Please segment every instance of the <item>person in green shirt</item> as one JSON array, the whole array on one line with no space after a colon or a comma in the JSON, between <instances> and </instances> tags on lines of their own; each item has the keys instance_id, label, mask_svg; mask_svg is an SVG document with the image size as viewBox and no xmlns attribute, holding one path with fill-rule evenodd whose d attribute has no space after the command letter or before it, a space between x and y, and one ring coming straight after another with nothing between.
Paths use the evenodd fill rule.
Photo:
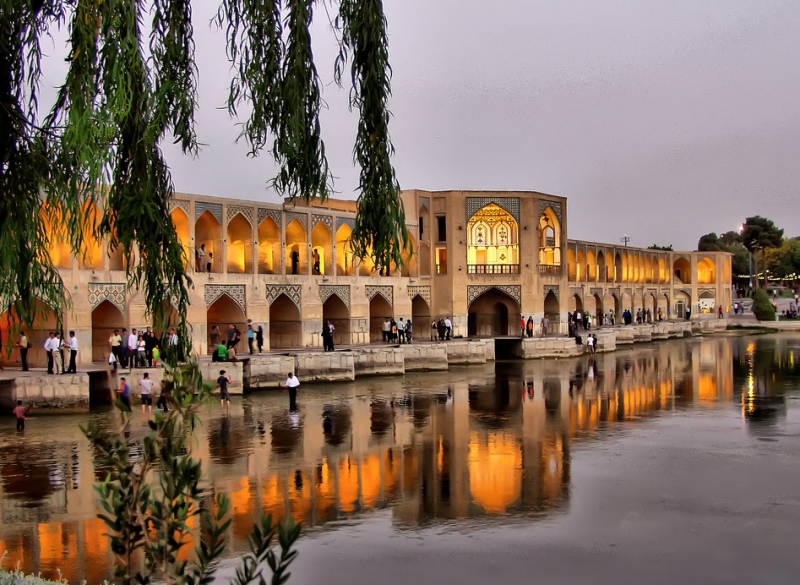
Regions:
<instances>
[{"instance_id":1,"label":"person in green shirt","mask_svg":"<svg viewBox=\"0 0 800 585\"><path fill-rule=\"evenodd\" d=\"M214 361L220 362L227 361L227 346L223 343L219 343L215 349L214 357Z\"/></svg>"}]
</instances>

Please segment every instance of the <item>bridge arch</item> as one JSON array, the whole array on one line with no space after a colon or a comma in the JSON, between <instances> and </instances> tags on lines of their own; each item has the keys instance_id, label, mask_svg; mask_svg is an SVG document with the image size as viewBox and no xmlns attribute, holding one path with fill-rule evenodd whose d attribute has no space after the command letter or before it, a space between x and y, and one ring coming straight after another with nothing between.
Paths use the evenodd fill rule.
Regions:
<instances>
[{"instance_id":1,"label":"bridge arch","mask_svg":"<svg viewBox=\"0 0 800 585\"><path fill-rule=\"evenodd\" d=\"M513 335L518 336L520 314L520 307L516 300L504 292L495 288L491 288L480 295L471 302L468 309L468 335L484 337Z\"/></svg>"}]
</instances>

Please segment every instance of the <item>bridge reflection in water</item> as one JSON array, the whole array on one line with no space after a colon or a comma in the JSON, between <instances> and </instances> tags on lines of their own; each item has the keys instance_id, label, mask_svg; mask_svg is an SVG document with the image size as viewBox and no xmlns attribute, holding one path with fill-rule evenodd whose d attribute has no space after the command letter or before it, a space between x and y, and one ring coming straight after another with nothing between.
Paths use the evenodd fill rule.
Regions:
<instances>
[{"instance_id":1,"label":"bridge reflection in water","mask_svg":"<svg viewBox=\"0 0 800 585\"><path fill-rule=\"evenodd\" d=\"M229 545L233 551L245 550L245 537L259 508L280 519L291 513L311 529L344 519L352 523L375 509L389 509L398 529L410 529L435 521L501 522L509 515L537 517L568 509L570 490L570 447L583 442L587 444L657 413L693 408L744 408L755 403L754 392L779 394L781 374L796 371L793 348L780 338L741 338L657 343L644 348L576 360L500 363L442 373L367 380L345 385L303 387L299 414L288 413L283 395L258 395L236 402L229 418L210 408L198 433L196 452L204 461L211 488L231 495L233 522ZM98 582L111 574L113 559L93 502L92 482L102 475L77 427L87 417L32 418L23 439L14 434L11 421L2 421L0 447L0 551L7 551L6 563L53 576L58 568L68 580ZM131 442L140 442L146 431L141 415L135 412L130 430ZM89 415L99 424L115 425L115 414L107 412ZM760 347L771 348L769 365L759 365ZM758 367L771 373L756 381Z\"/></svg>"}]
</instances>

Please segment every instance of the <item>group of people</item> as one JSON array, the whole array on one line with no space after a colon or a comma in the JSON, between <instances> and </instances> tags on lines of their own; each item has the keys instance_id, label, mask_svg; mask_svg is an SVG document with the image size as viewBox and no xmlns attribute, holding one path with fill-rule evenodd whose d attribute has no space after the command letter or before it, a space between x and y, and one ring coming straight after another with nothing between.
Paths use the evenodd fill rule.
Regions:
<instances>
[{"instance_id":1,"label":"group of people","mask_svg":"<svg viewBox=\"0 0 800 585\"><path fill-rule=\"evenodd\" d=\"M431 328L431 341L447 341L451 339L453 328L452 323L449 317L445 317L432 321Z\"/></svg>"},{"instance_id":2,"label":"group of people","mask_svg":"<svg viewBox=\"0 0 800 585\"><path fill-rule=\"evenodd\" d=\"M47 357L47 370L48 374L63 374L76 373L76 361L78 349L78 341L74 331L70 331L68 340L63 339L60 332L56 331L51 331L43 346ZM27 354L31 345L26 335L23 330L20 335L16 344L20 351L22 371L29 371L29 367L27 359ZM66 352L69 352L69 362L65 369L65 358Z\"/></svg>"},{"instance_id":3,"label":"group of people","mask_svg":"<svg viewBox=\"0 0 800 585\"><path fill-rule=\"evenodd\" d=\"M108 339L109 346L108 363L115 371L118 366L124 369L145 368L159 368L163 345L178 348L178 336L175 330L171 328L163 339L152 331L150 326L144 331L138 331L133 327L129 334L127 328L122 328L121 332L116 328Z\"/></svg>"},{"instance_id":4,"label":"group of people","mask_svg":"<svg viewBox=\"0 0 800 585\"><path fill-rule=\"evenodd\" d=\"M401 316L397 322L394 318L387 317L382 325L382 338L385 343L411 343L413 335L413 325L411 320L405 321Z\"/></svg>"},{"instance_id":5,"label":"group of people","mask_svg":"<svg viewBox=\"0 0 800 585\"><path fill-rule=\"evenodd\" d=\"M197 272L204 272L204 268L207 273L211 272L213 261L213 253L210 251L206 252L205 244L201 244L201 246L195 250L195 267Z\"/></svg>"},{"instance_id":6,"label":"group of people","mask_svg":"<svg viewBox=\"0 0 800 585\"><path fill-rule=\"evenodd\" d=\"M525 338L526 337L530 338L534 337L535 326L533 317L529 316L527 321L523 315L520 320L521 337ZM550 323L549 317L545 314L540 320L539 326L540 336L545 337L547 336Z\"/></svg>"}]
</instances>

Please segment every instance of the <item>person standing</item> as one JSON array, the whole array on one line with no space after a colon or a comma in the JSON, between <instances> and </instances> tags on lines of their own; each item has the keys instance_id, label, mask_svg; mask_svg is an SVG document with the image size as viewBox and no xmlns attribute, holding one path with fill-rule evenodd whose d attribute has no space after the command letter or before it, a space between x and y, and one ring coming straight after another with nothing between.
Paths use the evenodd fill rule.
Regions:
<instances>
[{"instance_id":1,"label":"person standing","mask_svg":"<svg viewBox=\"0 0 800 585\"><path fill-rule=\"evenodd\" d=\"M229 324L228 328L227 339L227 345L229 349L233 348L235 351L240 340L240 331L233 324Z\"/></svg>"},{"instance_id":2,"label":"person standing","mask_svg":"<svg viewBox=\"0 0 800 585\"><path fill-rule=\"evenodd\" d=\"M17 347L19 347L22 371L29 371L27 357L29 346L29 341L24 331L20 331L18 342L16 344Z\"/></svg>"},{"instance_id":3,"label":"person standing","mask_svg":"<svg viewBox=\"0 0 800 585\"><path fill-rule=\"evenodd\" d=\"M63 359L62 350L64 346L60 331L55 333L55 337L51 343L51 350L53 358L53 366L54 374L64 374Z\"/></svg>"},{"instance_id":4,"label":"person standing","mask_svg":"<svg viewBox=\"0 0 800 585\"><path fill-rule=\"evenodd\" d=\"M119 399L126 408L129 413L131 411L130 392L130 387L127 382L125 377L120 377L120 386L116 391Z\"/></svg>"},{"instance_id":5,"label":"person standing","mask_svg":"<svg viewBox=\"0 0 800 585\"><path fill-rule=\"evenodd\" d=\"M528 338L532 338L534 335L534 322L532 316L529 316L526 322L526 326L527 336Z\"/></svg>"},{"instance_id":6,"label":"person standing","mask_svg":"<svg viewBox=\"0 0 800 585\"><path fill-rule=\"evenodd\" d=\"M220 374L217 380L217 385L220 389L220 401L221 407L229 413L230 407L230 399L228 387L232 382L231 378L227 375L225 370L220 370Z\"/></svg>"},{"instance_id":7,"label":"person standing","mask_svg":"<svg viewBox=\"0 0 800 585\"><path fill-rule=\"evenodd\" d=\"M323 345L323 352L329 352L330 340L331 335L330 328L328 322L324 322L322 326L321 334Z\"/></svg>"},{"instance_id":8,"label":"person standing","mask_svg":"<svg viewBox=\"0 0 800 585\"><path fill-rule=\"evenodd\" d=\"M212 326L210 334L210 347L215 348L219 345L221 337L221 332L217 324Z\"/></svg>"},{"instance_id":9,"label":"person standing","mask_svg":"<svg viewBox=\"0 0 800 585\"><path fill-rule=\"evenodd\" d=\"M50 332L43 346L46 353L47 359L47 374L53 374L53 352L52 348L55 337L54 333Z\"/></svg>"},{"instance_id":10,"label":"person standing","mask_svg":"<svg viewBox=\"0 0 800 585\"><path fill-rule=\"evenodd\" d=\"M321 275L321 265L320 256L319 252L315 249L312 250L313 271L314 275Z\"/></svg>"},{"instance_id":11,"label":"person standing","mask_svg":"<svg viewBox=\"0 0 800 585\"><path fill-rule=\"evenodd\" d=\"M396 329L397 333L396 340L401 344L405 343L405 325L404 321L401 316L396 325Z\"/></svg>"},{"instance_id":12,"label":"person standing","mask_svg":"<svg viewBox=\"0 0 800 585\"><path fill-rule=\"evenodd\" d=\"M390 341L391 325L391 320L387 317L384 321L382 328L382 334L383 342L387 343Z\"/></svg>"},{"instance_id":13,"label":"person standing","mask_svg":"<svg viewBox=\"0 0 800 585\"><path fill-rule=\"evenodd\" d=\"M333 352L335 348L334 347L334 336L335 328L332 322L329 319L327 322L327 326L329 334L329 340L328 338L329 346L329 351Z\"/></svg>"},{"instance_id":14,"label":"person standing","mask_svg":"<svg viewBox=\"0 0 800 585\"><path fill-rule=\"evenodd\" d=\"M452 323L449 317L445 317L444 326L445 324L445 339L449 341L451 339L452 335Z\"/></svg>"},{"instance_id":15,"label":"person standing","mask_svg":"<svg viewBox=\"0 0 800 585\"><path fill-rule=\"evenodd\" d=\"M541 331L541 335L542 337L546 337L547 336L547 332L549 325L549 320L546 314L542 317L540 324Z\"/></svg>"},{"instance_id":16,"label":"person standing","mask_svg":"<svg viewBox=\"0 0 800 585\"><path fill-rule=\"evenodd\" d=\"M138 362L137 367L145 368L147 364L146 342L143 335L139 335L137 342L137 358Z\"/></svg>"},{"instance_id":17,"label":"person standing","mask_svg":"<svg viewBox=\"0 0 800 585\"><path fill-rule=\"evenodd\" d=\"M29 409L23 406L22 400L17 400L15 409L13 409L13 413L16 418L16 431L24 431L25 427L25 420L27 420L26 415Z\"/></svg>"},{"instance_id":18,"label":"person standing","mask_svg":"<svg viewBox=\"0 0 800 585\"><path fill-rule=\"evenodd\" d=\"M249 353L251 355L255 354L254 353L255 331L253 330L252 321L248 319L247 330L247 337Z\"/></svg>"},{"instance_id":19,"label":"person standing","mask_svg":"<svg viewBox=\"0 0 800 585\"><path fill-rule=\"evenodd\" d=\"M129 362L129 367L132 369L139 366L137 365L138 358L138 339L137 330L133 327L131 331L127 338L127 350Z\"/></svg>"},{"instance_id":20,"label":"person standing","mask_svg":"<svg viewBox=\"0 0 800 585\"><path fill-rule=\"evenodd\" d=\"M121 345L122 339L119 333L119 329L115 329L112 334L109 338L109 344L111 352L115 358L115 369L117 364L121 358Z\"/></svg>"},{"instance_id":21,"label":"person standing","mask_svg":"<svg viewBox=\"0 0 800 585\"><path fill-rule=\"evenodd\" d=\"M70 355L69 366L67 372L74 374L76 373L76 358L78 350L78 341L74 331L70 331L69 334L70 335L69 344Z\"/></svg>"},{"instance_id":22,"label":"person standing","mask_svg":"<svg viewBox=\"0 0 800 585\"><path fill-rule=\"evenodd\" d=\"M289 396L290 405L289 408L290 412L293 412L297 410L297 405L296 400L297 394L297 390L300 384L298 378L293 375L290 371L287 375L287 379L285 383Z\"/></svg>"},{"instance_id":23,"label":"person standing","mask_svg":"<svg viewBox=\"0 0 800 585\"><path fill-rule=\"evenodd\" d=\"M520 319L521 337L522 338L524 338L526 333L526 323L524 317L524 315L521 315Z\"/></svg>"},{"instance_id":24,"label":"person standing","mask_svg":"<svg viewBox=\"0 0 800 585\"><path fill-rule=\"evenodd\" d=\"M290 258L292 274L296 275L298 274L299 260L299 251L295 250L291 252Z\"/></svg>"},{"instance_id":25,"label":"person standing","mask_svg":"<svg viewBox=\"0 0 800 585\"><path fill-rule=\"evenodd\" d=\"M209 251L208 253L206 265L207 273L211 273L213 261L213 253Z\"/></svg>"},{"instance_id":26,"label":"person standing","mask_svg":"<svg viewBox=\"0 0 800 585\"><path fill-rule=\"evenodd\" d=\"M205 262L206 251L205 248L205 244L201 244L199 248L196 253L196 270L201 273Z\"/></svg>"},{"instance_id":27,"label":"person standing","mask_svg":"<svg viewBox=\"0 0 800 585\"><path fill-rule=\"evenodd\" d=\"M412 321L409 319L406 323L405 327L406 337L406 341L409 345L412 341L413 327Z\"/></svg>"},{"instance_id":28,"label":"person standing","mask_svg":"<svg viewBox=\"0 0 800 585\"><path fill-rule=\"evenodd\" d=\"M256 336L256 342L259 354L263 354L262 353L264 342L263 329L262 325L258 325Z\"/></svg>"},{"instance_id":29,"label":"person standing","mask_svg":"<svg viewBox=\"0 0 800 585\"><path fill-rule=\"evenodd\" d=\"M122 368L128 368L128 330L124 327L121 332L120 338L121 340L119 348L119 356L118 354L119 362L119 366Z\"/></svg>"},{"instance_id":30,"label":"person standing","mask_svg":"<svg viewBox=\"0 0 800 585\"><path fill-rule=\"evenodd\" d=\"M437 335L437 321L434 319L431 324L431 341L436 341Z\"/></svg>"},{"instance_id":31,"label":"person standing","mask_svg":"<svg viewBox=\"0 0 800 585\"><path fill-rule=\"evenodd\" d=\"M148 417L152 412L152 381L149 377L149 373L145 372L140 382L141 403L142 409L142 413L145 414L145 408L147 405L147 411Z\"/></svg>"}]
</instances>

